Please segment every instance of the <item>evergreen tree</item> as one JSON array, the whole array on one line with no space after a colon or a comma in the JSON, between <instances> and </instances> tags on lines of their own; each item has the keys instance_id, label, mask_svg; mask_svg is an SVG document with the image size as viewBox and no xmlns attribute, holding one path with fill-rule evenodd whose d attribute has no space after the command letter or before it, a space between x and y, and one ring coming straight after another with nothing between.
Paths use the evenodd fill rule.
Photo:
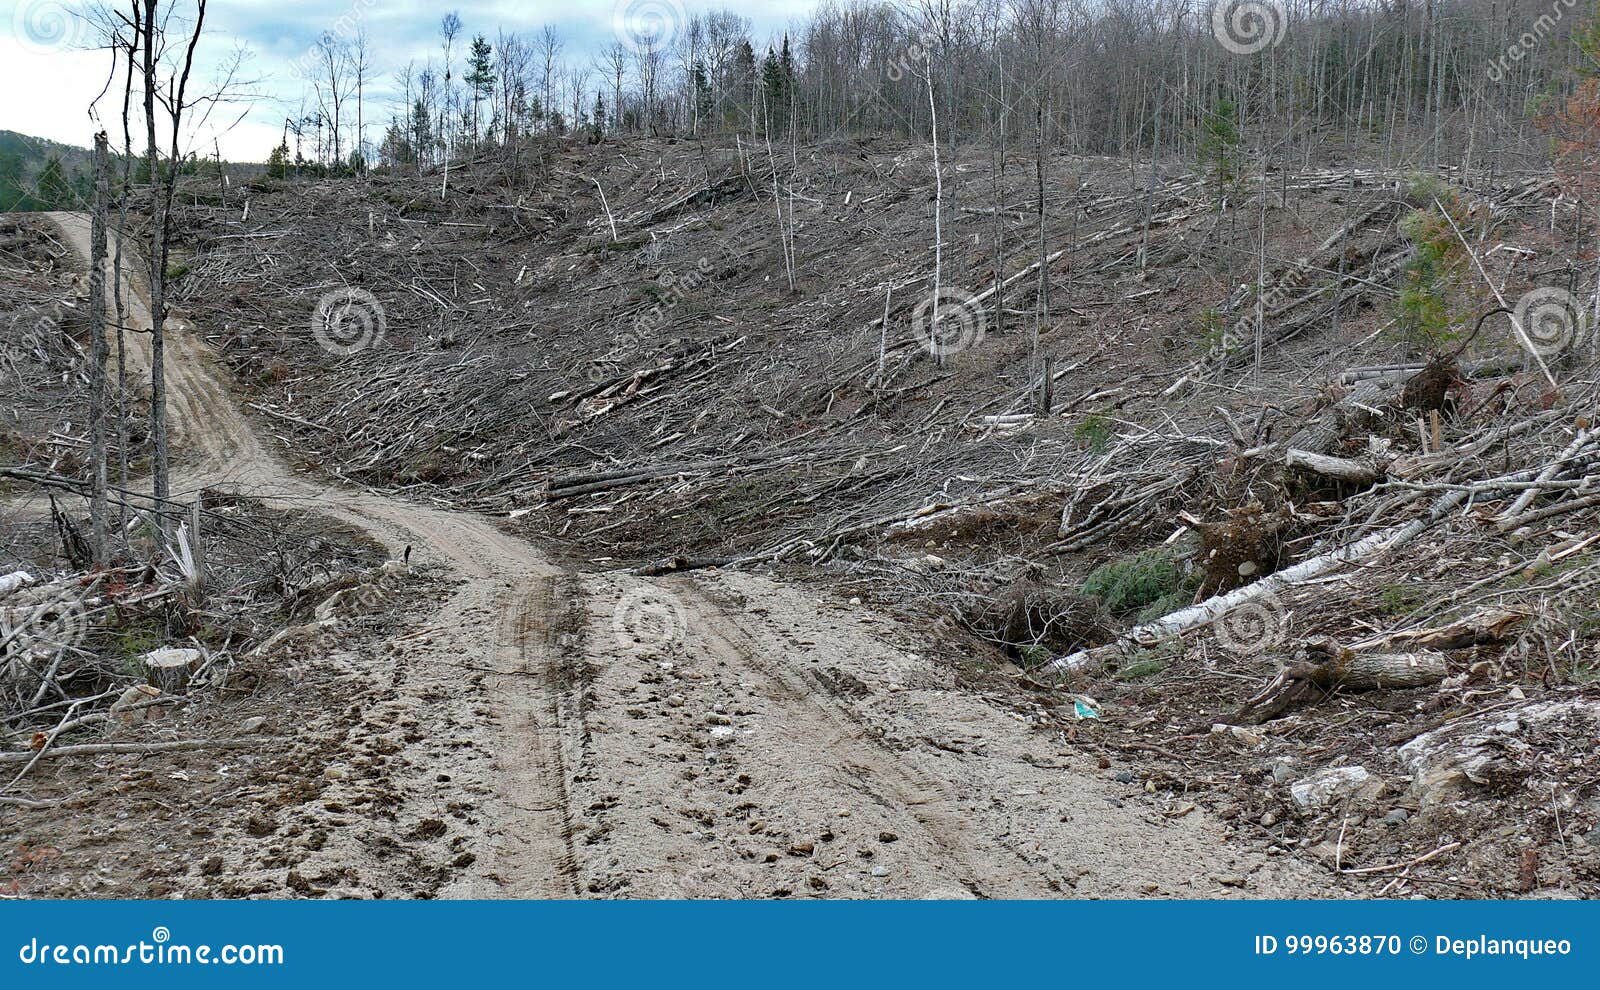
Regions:
<instances>
[{"instance_id":1,"label":"evergreen tree","mask_svg":"<svg viewBox=\"0 0 1600 990\"><path fill-rule=\"evenodd\" d=\"M290 153L286 138L270 152L267 162L267 173L269 178L280 179L286 178L290 171Z\"/></svg>"},{"instance_id":2,"label":"evergreen tree","mask_svg":"<svg viewBox=\"0 0 1600 990\"><path fill-rule=\"evenodd\" d=\"M731 102L736 113L742 110L746 120L753 120L755 96L754 90L756 79L756 62L753 48L748 39L740 39L734 54L730 89L734 96ZM729 122L735 126L741 126L745 121L735 120Z\"/></svg>"},{"instance_id":3,"label":"evergreen tree","mask_svg":"<svg viewBox=\"0 0 1600 990\"><path fill-rule=\"evenodd\" d=\"M51 154L38 177L36 198L44 210L71 209L74 202L74 196L59 156Z\"/></svg>"},{"instance_id":4,"label":"evergreen tree","mask_svg":"<svg viewBox=\"0 0 1600 990\"><path fill-rule=\"evenodd\" d=\"M1199 148L1202 158L1209 166L1217 186L1219 200L1225 196L1227 188L1238 178L1238 152L1242 139L1240 130L1238 105L1229 99L1218 100L1203 122Z\"/></svg>"},{"instance_id":5,"label":"evergreen tree","mask_svg":"<svg viewBox=\"0 0 1600 990\"><path fill-rule=\"evenodd\" d=\"M698 131L710 130L713 105L712 94L704 62L696 59L691 70L691 81L695 110L695 124Z\"/></svg>"},{"instance_id":6,"label":"evergreen tree","mask_svg":"<svg viewBox=\"0 0 1600 990\"><path fill-rule=\"evenodd\" d=\"M469 51L467 72L465 78L472 94L471 131L475 143L479 134L479 106L484 97L491 91L496 78L493 67L491 46L481 34L472 40Z\"/></svg>"},{"instance_id":7,"label":"evergreen tree","mask_svg":"<svg viewBox=\"0 0 1600 990\"><path fill-rule=\"evenodd\" d=\"M606 120L606 106L602 93L597 89L595 96L595 100L591 116L591 124L590 143L599 143L603 138Z\"/></svg>"},{"instance_id":8,"label":"evergreen tree","mask_svg":"<svg viewBox=\"0 0 1600 990\"><path fill-rule=\"evenodd\" d=\"M412 164L422 162L424 150L433 146L434 138L428 103L419 97L414 104L412 116L413 133L410 146Z\"/></svg>"},{"instance_id":9,"label":"evergreen tree","mask_svg":"<svg viewBox=\"0 0 1600 990\"><path fill-rule=\"evenodd\" d=\"M0 153L0 212L17 212L30 211L39 208L36 200L29 194L24 177L24 169L22 157L18 154Z\"/></svg>"},{"instance_id":10,"label":"evergreen tree","mask_svg":"<svg viewBox=\"0 0 1600 990\"><path fill-rule=\"evenodd\" d=\"M791 49L789 37L786 32L783 38L779 56L779 79L781 88L779 101L775 106L781 113L780 119L785 129L792 125L791 119L797 88L797 78L795 61Z\"/></svg>"},{"instance_id":11,"label":"evergreen tree","mask_svg":"<svg viewBox=\"0 0 1600 990\"><path fill-rule=\"evenodd\" d=\"M778 56L769 48L763 60L761 70L761 112L766 124L766 130L769 136L783 131L787 104L786 89L781 62Z\"/></svg>"}]
</instances>

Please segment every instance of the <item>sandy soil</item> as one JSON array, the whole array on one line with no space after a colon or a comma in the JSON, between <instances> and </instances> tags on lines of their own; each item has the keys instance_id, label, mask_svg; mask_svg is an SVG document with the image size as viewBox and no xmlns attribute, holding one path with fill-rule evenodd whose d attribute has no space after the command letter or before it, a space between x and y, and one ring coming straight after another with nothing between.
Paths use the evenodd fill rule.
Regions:
<instances>
[{"instance_id":1,"label":"sandy soil","mask_svg":"<svg viewBox=\"0 0 1600 990\"><path fill-rule=\"evenodd\" d=\"M1223 840L1224 827L1200 808L1172 816L1163 795L1145 793L1037 724L1015 699L958 690L953 672L918 653L917 635L865 610L756 574L707 572L653 579L565 570L489 518L328 483L293 471L260 441L192 327L169 333L167 373L173 413L175 493L213 487L310 507L360 529L439 577L441 592L413 596L406 628L371 647L308 660L349 689L325 699L348 723L304 722L271 818L217 846L246 873L293 873L284 890L246 882L196 892L372 896L380 890L462 897L1284 897L1334 894L1327 870ZM426 890L400 873L394 837L433 849ZM292 839L294 855L259 855L246 838L253 832ZM87 255L88 220L66 213L54 217L68 239ZM348 825L381 806L390 838L380 841Z\"/></svg>"}]
</instances>

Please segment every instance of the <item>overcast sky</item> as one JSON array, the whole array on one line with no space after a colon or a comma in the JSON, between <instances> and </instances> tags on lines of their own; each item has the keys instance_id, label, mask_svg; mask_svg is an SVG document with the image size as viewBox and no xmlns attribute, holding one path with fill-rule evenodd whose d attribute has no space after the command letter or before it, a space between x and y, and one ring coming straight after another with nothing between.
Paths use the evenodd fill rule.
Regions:
<instances>
[{"instance_id":1,"label":"overcast sky","mask_svg":"<svg viewBox=\"0 0 1600 990\"><path fill-rule=\"evenodd\" d=\"M781 35L786 26L818 4L819 0L731 0L709 3L680 0L523 0L467 0L453 5L410 0L210 0L202 45L201 83L211 81L241 46L250 53L241 75L255 83L256 100L213 112L211 126L189 140L209 153L218 131L225 158L260 161L279 140L284 117L299 114L302 88L292 68L322 33L357 22L366 25L378 74L367 110L368 121L387 121L391 109L393 72L409 60L423 61L438 54L438 23L446 10L457 10L464 24L457 51L479 31L492 41L497 29L531 34L547 23L557 28L566 43L565 58L587 62L591 54L616 38L615 24L631 12L681 21L685 11L725 6L753 20L756 42ZM85 8L84 0L0 0L0 128L80 146L87 145L98 126L89 117L89 106L106 85L112 61L107 52L90 50L97 42L95 33L77 13ZM119 129L120 90L115 87L102 103L102 115L114 135ZM369 125L367 140L377 141L382 128ZM180 9L193 10L196 0L177 0Z\"/></svg>"}]
</instances>

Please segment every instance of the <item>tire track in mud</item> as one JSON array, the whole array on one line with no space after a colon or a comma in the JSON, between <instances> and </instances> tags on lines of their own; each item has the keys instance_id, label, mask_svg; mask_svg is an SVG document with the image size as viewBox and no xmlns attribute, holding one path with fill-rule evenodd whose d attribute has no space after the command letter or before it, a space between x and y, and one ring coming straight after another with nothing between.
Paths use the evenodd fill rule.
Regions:
<instances>
[{"instance_id":1,"label":"tire track in mud","mask_svg":"<svg viewBox=\"0 0 1600 990\"><path fill-rule=\"evenodd\" d=\"M492 808L493 825L486 854L486 877L498 886L497 896L524 898L572 898L582 893L574 840L576 829L571 806L568 736L581 725L581 712L563 687L560 660L573 635L563 628L572 602L572 582L564 576L536 577L511 589L496 631L493 672L485 680L491 706L498 714L495 792ZM469 896L486 893L475 889Z\"/></svg>"},{"instance_id":2,"label":"tire track in mud","mask_svg":"<svg viewBox=\"0 0 1600 990\"><path fill-rule=\"evenodd\" d=\"M810 713L820 725L813 741L833 757L830 764L858 785L855 789L891 816L908 816L919 825L928 846L937 851L942 862L928 864L946 873L975 898L1041 896L1051 893L1050 880L1002 845L985 840L976 822L962 813L944 783L906 763L895 749L883 743L868 720L842 700L820 677L796 665L776 663L764 658L755 638L693 578L671 587L685 596L695 616L690 620L696 640L711 647L715 655L761 677L790 707Z\"/></svg>"}]
</instances>

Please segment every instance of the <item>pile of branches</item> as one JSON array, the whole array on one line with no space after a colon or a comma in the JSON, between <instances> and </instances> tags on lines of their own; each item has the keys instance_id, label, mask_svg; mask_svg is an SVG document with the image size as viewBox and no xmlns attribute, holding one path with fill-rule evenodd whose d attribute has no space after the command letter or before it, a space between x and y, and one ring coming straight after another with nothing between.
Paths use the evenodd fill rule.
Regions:
<instances>
[{"instance_id":1,"label":"pile of branches","mask_svg":"<svg viewBox=\"0 0 1600 990\"><path fill-rule=\"evenodd\" d=\"M405 574L399 563L371 565L372 551L351 553L317 536L294 535L294 527L260 518L260 508L248 500L205 494L185 511L161 513L119 497L114 509L125 521L114 534L117 564L91 570L64 570L48 576L26 568L0 573L0 803L26 808L50 805L22 795L28 776L45 761L102 754L238 748L260 740L169 738L165 716L250 675L252 661L332 630L348 615L361 615L384 603ZM76 530L70 511L57 510L58 521ZM78 487L66 479L53 479L66 492Z\"/></svg>"}]
</instances>

